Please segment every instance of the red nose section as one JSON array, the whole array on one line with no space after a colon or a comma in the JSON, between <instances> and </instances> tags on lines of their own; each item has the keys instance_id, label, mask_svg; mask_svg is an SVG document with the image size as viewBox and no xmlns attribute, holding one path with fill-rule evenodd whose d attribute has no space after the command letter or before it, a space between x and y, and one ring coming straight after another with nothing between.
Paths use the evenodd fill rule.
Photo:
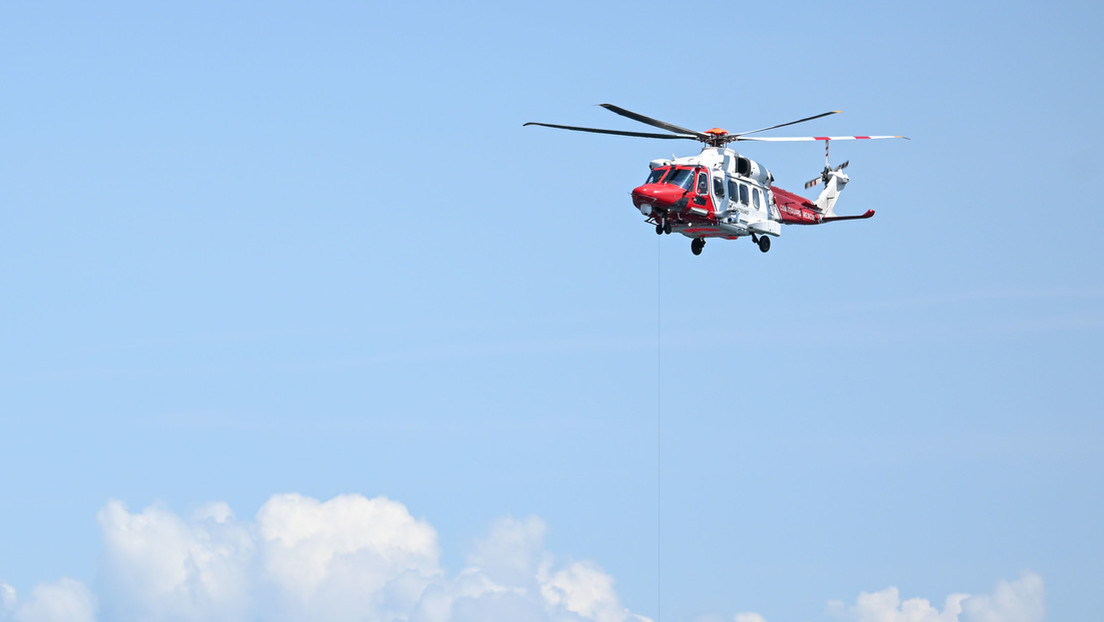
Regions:
<instances>
[{"instance_id":1,"label":"red nose section","mask_svg":"<svg viewBox=\"0 0 1104 622\"><path fill-rule=\"evenodd\" d=\"M644 204L650 204L655 209L669 210L678 200L684 196L685 192L682 188L667 184L653 184L644 185L636 188L632 191L633 203L638 209Z\"/></svg>"}]
</instances>

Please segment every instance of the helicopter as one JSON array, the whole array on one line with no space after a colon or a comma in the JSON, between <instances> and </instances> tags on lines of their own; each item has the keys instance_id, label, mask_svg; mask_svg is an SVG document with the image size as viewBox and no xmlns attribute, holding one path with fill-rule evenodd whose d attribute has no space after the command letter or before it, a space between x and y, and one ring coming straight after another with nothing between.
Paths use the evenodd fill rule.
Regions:
<instances>
[{"instance_id":1,"label":"helicopter","mask_svg":"<svg viewBox=\"0 0 1104 622\"><path fill-rule=\"evenodd\" d=\"M830 166L828 149L831 141L908 138L901 136L850 136L764 137L751 135L838 114L842 111L832 111L764 128L736 133L717 128L699 132L642 115L611 104L599 104L604 108L621 116L666 131L661 133L614 130L532 122L523 124L582 132L657 139L695 140L704 144L698 156L651 160L646 182L631 191L633 204L660 235L678 233L691 238L691 252L700 256L707 239L716 238L731 240L749 236L763 254L771 249L771 237L781 236L781 225L814 225L840 221L868 219L874 215L873 209L859 215L840 216L835 213L836 201L850 179L844 172L849 160L835 167ZM811 200L773 185L774 177L766 167L739 154L727 145L739 141L780 142L825 141L825 166L820 175L805 184L805 189L824 184L818 198Z\"/></svg>"}]
</instances>

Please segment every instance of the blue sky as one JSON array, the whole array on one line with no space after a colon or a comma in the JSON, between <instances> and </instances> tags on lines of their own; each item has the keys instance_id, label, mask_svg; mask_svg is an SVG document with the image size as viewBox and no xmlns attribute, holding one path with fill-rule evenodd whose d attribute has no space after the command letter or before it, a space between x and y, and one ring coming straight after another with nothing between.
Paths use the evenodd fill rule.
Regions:
<instances>
[{"instance_id":1,"label":"blue sky","mask_svg":"<svg viewBox=\"0 0 1104 622\"><path fill-rule=\"evenodd\" d=\"M1093 205L1102 181L1099 7L1091 3L853 4L552 4L196 3L161 5L109 1L94 6L10 4L0 8L0 457L0 585L11 589L0 618L33 620L54 587L89 596L97 619L188 619L193 613L144 611L142 587L126 586L126 516L183 525L210 541L209 514L254 535L285 493L306 507L344 495L397 502L436 533L440 558L426 561L458 594L465 569L521 568L518 550L546 552L557 560L539 589L576 577L611 577L618 606L654 620L727 620L752 611L768 621L862 619L858 596L898 588L901 599L977 595L974 603L997 603L1004 587L1044 599L1047 620L1100 618L1104 441L1097 390L1104 318L1100 217ZM747 242L711 243L695 258L685 238L655 236L628 200L653 158L696 153L696 146L521 127L528 121L642 130L593 104L609 102L686 127L747 130L835 109L845 113L795 128L794 134L906 134L913 140L835 144L832 161L852 161L839 213L878 212L872 221L786 230L765 256ZM821 145L749 144L742 152L773 170L779 186L796 191L823 166ZM583 619L600 619L567 599L556 605Z\"/></svg>"}]
</instances>

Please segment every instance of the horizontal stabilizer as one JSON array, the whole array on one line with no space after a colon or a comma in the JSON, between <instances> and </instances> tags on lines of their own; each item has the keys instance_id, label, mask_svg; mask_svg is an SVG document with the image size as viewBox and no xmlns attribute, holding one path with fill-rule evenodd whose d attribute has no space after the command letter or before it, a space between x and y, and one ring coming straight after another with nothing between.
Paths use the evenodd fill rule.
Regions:
<instances>
[{"instance_id":1,"label":"horizontal stabilizer","mask_svg":"<svg viewBox=\"0 0 1104 622\"><path fill-rule=\"evenodd\" d=\"M836 216L824 217L821 222L826 222L850 220L868 219L875 215L875 210L869 210L862 215L844 216Z\"/></svg>"}]
</instances>

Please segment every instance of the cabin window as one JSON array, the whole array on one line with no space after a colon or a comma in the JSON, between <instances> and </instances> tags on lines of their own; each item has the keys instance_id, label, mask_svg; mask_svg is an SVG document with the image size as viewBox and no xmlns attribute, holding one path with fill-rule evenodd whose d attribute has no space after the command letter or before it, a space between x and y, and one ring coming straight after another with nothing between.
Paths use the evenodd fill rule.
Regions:
<instances>
[{"instance_id":1,"label":"cabin window","mask_svg":"<svg viewBox=\"0 0 1104 622\"><path fill-rule=\"evenodd\" d=\"M728 180L728 192L730 197L733 202L738 201L739 193L739 185L733 180Z\"/></svg>"},{"instance_id":2,"label":"cabin window","mask_svg":"<svg viewBox=\"0 0 1104 622\"><path fill-rule=\"evenodd\" d=\"M714 194L719 198L723 199L725 194L725 187L724 179L718 176L714 178Z\"/></svg>"},{"instance_id":3,"label":"cabin window","mask_svg":"<svg viewBox=\"0 0 1104 622\"><path fill-rule=\"evenodd\" d=\"M689 190L691 186L693 178L693 170L680 168L672 171L665 183L677 186L685 190Z\"/></svg>"},{"instance_id":4,"label":"cabin window","mask_svg":"<svg viewBox=\"0 0 1104 622\"><path fill-rule=\"evenodd\" d=\"M705 171L699 171L697 179L697 194L702 195L708 194L708 173Z\"/></svg>"},{"instance_id":5,"label":"cabin window","mask_svg":"<svg viewBox=\"0 0 1104 622\"><path fill-rule=\"evenodd\" d=\"M756 210L760 208L760 193L758 188L754 188L752 193L753 201L753 206Z\"/></svg>"},{"instance_id":6,"label":"cabin window","mask_svg":"<svg viewBox=\"0 0 1104 622\"><path fill-rule=\"evenodd\" d=\"M742 183L740 186L740 202L746 205L750 204L749 203L749 196L748 187Z\"/></svg>"}]
</instances>

